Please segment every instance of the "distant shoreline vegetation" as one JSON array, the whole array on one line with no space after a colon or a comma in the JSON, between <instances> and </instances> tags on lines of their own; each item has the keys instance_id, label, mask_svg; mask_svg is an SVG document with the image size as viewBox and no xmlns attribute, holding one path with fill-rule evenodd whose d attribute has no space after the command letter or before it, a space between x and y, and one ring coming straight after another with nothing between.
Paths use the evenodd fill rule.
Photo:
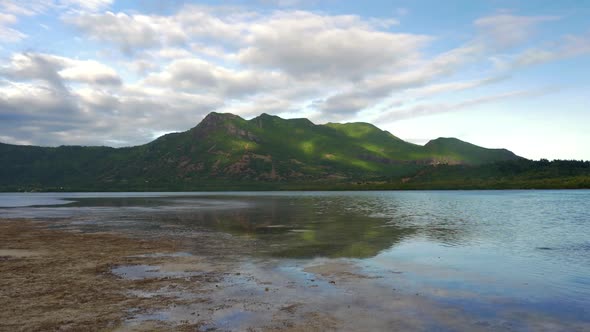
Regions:
<instances>
[{"instance_id":1,"label":"distant shoreline vegetation","mask_svg":"<svg viewBox=\"0 0 590 332\"><path fill-rule=\"evenodd\" d=\"M266 114L247 120L232 114L210 113L201 123L186 132L167 134L145 145L122 148L70 146L48 147L9 145L0 143L0 191L12 192L151 191L234 191L291 190L367 190L498 189L573 189L590 188L590 162L571 160L527 160L505 149L487 149L453 138L437 138L422 146L407 142L368 123L332 123L317 125L306 119L284 119Z\"/></svg>"},{"instance_id":2,"label":"distant shoreline vegetation","mask_svg":"<svg viewBox=\"0 0 590 332\"><path fill-rule=\"evenodd\" d=\"M426 167L410 177L365 179L301 181L257 181L234 179L203 179L200 184L196 183L190 185L150 182L141 183L126 181L110 185L95 183L66 184L60 187L40 184L31 184L23 186L0 186L0 192L140 192L209 191L308 191L387 190L492 190L515 189L590 189L590 161L564 160L556 160L550 161L543 159L539 161L524 160L499 162L475 166L455 165L441 165Z\"/></svg>"}]
</instances>

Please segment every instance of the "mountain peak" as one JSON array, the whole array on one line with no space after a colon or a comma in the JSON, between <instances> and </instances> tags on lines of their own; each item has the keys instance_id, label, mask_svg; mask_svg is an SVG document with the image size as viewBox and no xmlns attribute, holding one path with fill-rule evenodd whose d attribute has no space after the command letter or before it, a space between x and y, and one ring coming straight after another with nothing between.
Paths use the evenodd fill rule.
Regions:
<instances>
[{"instance_id":1,"label":"mountain peak","mask_svg":"<svg viewBox=\"0 0 590 332\"><path fill-rule=\"evenodd\" d=\"M402 141L400 139L389 132L381 129L374 125L370 123L362 122L352 122L348 123L327 123L326 126L343 132L347 135L351 137L358 138L366 138L370 136L377 138L378 137L382 138L386 136L388 140L389 139L393 139L398 141Z\"/></svg>"},{"instance_id":2,"label":"mountain peak","mask_svg":"<svg viewBox=\"0 0 590 332\"><path fill-rule=\"evenodd\" d=\"M225 113L211 112L205 116L201 122L202 123L207 123L211 122L215 123L228 119L242 119L242 118L234 114L230 113Z\"/></svg>"},{"instance_id":3,"label":"mountain peak","mask_svg":"<svg viewBox=\"0 0 590 332\"><path fill-rule=\"evenodd\" d=\"M244 119L236 115L229 113L222 113L212 112L203 118L203 119L198 125L190 130L195 137L202 138L206 137L214 133L221 131L234 133L236 130L236 123L245 122Z\"/></svg>"},{"instance_id":4,"label":"mountain peak","mask_svg":"<svg viewBox=\"0 0 590 332\"><path fill-rule=\"evenodd\" d=\"M439 137L435 139L430 140L424 145L426 146L430 146L444 144L463 144L474 145L472 144L453 137Z\"/></svg>"},{"instance_id":5,"label":"mountain peak","mask_svg":"<svg viewBox=\"0 0 590 332\"><path fill-rule=\"evenodd\" d=\"M361 181L380 181L385 178L402 180L431 165L446 164L480 165L485 163L520 159L508 150L485 149L454 138L438 138L424 146L408 143L369 123L359 123L315 125L307 119L285 119L264 113L250 120L246 120L234 114L212 112L190 131L168 134L146 145L119 149L88 147L69 147L49 148L0 145L0 166L11 171L0 172L0 188L7 183L16 186L41 184L45 186L84 185L88 183L92 189L98 178L101 188L145 188L147 181L156 188L194 189L209 185L224 188L238 180L248 181L255 188L262 183L351 183ZM63 178L54 174L67 174Z\"/></svg>"},{"instance_id":6,"label":"mountain peak","mask_svg":"<svg viewBox=\"0 0 590 332\"><path fill-rule=\"evenodd\" d=\"M244 121L241 117L230 113L223 113L211 112L203 118L203 120L196 126L199 128L211 128L209 129L217 128L224 125L229 121L241 120Z\"/></svg>"},{"instance_id":7,"label":"mountain peak","mask_svg":"<svg viewBox=\"0 0 590 332\"><path fill-rule=\"evenodd\" d=\"M305 126L309 127L314 125L309 119L305 118L301 118L285 119L275 115L271 115L266 113L263 113L258 116L249 120L256 124L259 128L263 128L263 124L281 124L291 126L291 125L300 126Z\"/></svg>"},{"instance_id":8,"label":"mountain peak","mask_svg":"<svg viewBox=\"0 0 590 332\"><path fill-rule=\"evenodd\" d=\"M273 115L266 113L261 113L260 115L255 118L280 118L279 116Z\"/></svg>"},{"instance_id":9,"label":"mountain peak","mask_svg":"<svg viewBox=\"0 0 590 332\"><path fill-rule=\"evenodd\" d=\"M463 160L464 163L471 164L478 164L496 161L520 159L521 157L506 149L494 149L486 148L469 143L456 138L448 137L440 137L430 141L423 146L430 152L437 155L441 155L451 156L451 160L455 161L455 155L461 155L466 156ZM445 161L450 158L444 157Z\"/></svg>"},{"instance_id":10,"label":"mountain peak","mask_svg":"<svg viewBox=\"0 0 590 332\"><path fill-rule=\"evenodd\" d=\"M261 113L261 114L251 119L250 121L255 121L253 122L262 121L267 121L275 119L278 120L285 120L280 117L275 115L273 115L266 113Z\"/></svg>"}]
</instances>

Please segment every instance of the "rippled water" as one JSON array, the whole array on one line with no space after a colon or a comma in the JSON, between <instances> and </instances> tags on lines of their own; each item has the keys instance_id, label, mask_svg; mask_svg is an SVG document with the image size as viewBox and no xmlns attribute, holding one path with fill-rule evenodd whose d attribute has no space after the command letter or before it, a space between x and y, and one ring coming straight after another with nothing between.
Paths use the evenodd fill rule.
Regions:
<instances>
[{"instance_id":1,"label":"rippled water","mask_svg":"<svg viewBox=\"0 0 590 332\"><path fill-rule=\"evenodd\" d=\"M482 317L497 315L498 311L532 311L553 315L560 318L590 321L590 232L590 191L427 191L405 192L348 192L212 193L22 194L0 194L0 217L20 217L48 219L73 218L77 226L87 231L113 229L136 234L186 234L192 231L213 230L259 241L257 247L247 253L256 259L278 259L285 267L292 263L321 258L350 260L375 275L402 272L404 277L396 278L396 287L402 286L408 292L421 292L444 304L456 306ZM389 278L381 278L378 283L387 283Z\"/></svg>"}]
</instances>

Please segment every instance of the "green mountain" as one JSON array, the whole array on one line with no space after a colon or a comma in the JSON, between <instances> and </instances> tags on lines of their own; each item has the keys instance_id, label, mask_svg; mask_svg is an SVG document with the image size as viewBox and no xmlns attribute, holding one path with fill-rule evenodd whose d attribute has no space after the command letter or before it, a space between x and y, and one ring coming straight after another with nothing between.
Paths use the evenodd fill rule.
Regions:
<instances>
[{"instance_id":1,"label":"green mountain","mask_svg":"<svg viewBox=\"0 0 590 332\"><path fill-rule=\"evenodd\" d=\"M9 191L36 190L212 190L247 189L319 189L370 188L376 186L411 183L418 180L420 172L443 165L476 167L496 162L518 161L523 159L504 149L486 149L452 138L438 138L422 146L406 142L368 123L354 123L317 125L306 119L286 119L264 114L248 121L232 114L210 113L196 127L184 132L165 135L145 145L121 148L68 146L52 147L21 146L0 144L0 190Z\"/></svg>"}]
</instances>

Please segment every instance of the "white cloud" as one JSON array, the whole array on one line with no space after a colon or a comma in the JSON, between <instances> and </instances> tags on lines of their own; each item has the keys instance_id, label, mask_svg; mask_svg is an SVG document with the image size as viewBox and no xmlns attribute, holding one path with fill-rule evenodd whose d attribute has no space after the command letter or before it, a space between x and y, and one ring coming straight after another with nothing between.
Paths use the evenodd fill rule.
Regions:
<instances>
[{"instance_id":1,"label":"white cloud","mask_svg":"<svg viewBox=\"0 0 590 332\"><path fill-rule=\"evenodd\" d=\"M65 69L59 71L58 74L65 80L88 83L103 84L109 85L112 84L121 84L121 79L115 70L107 66L96 61L90 60L83 61L66 59L62 59L64 62Z\"/></svg>"},{"instance_id":2,"label":"white cloud","mask_svg":"<svg viewBox=\"0 0 590 332\"><path fill-rule=\"evenodd\" d=\"M108 8L113 2L113 0L28 0L24 1L20 0L3 0L0 4L0 9L7 13L11 13L18 16L33 16L45 13L52 10L70 11L71 10L79 12L99 11Z\"/></svg>"},{"instance_id":3,"label":"white cloud","mask_svg":"<svg viewBox=\"0 0 590 332\"><path fill-rule=\"evenodd\" d=\"M514 72L524 67L533 66L555 61L572 58L586 56L590 55L590 33L583 35L565 35L559 40L546 43L542 45L525 49L523 51L516 53L491 57L491 59L496 69L501 72L508 73Z\"/></svg>"},{"instance_id":4,"label":"white cloud","mask_svg":"<svg viewBox=\"0 0 590 332\"><path fill-rule=\"evenodd\" d=\"M535 31L535 27L539 24L545 22L559 20L559 16L519 16L508 14L500 14L492 16L484 17L479 19L474 22L475 26L488 38L501 47L507 47L517 45L528 40Z\"/></svg>"},{"instance_id":5,"label":"white cloud","mask_svg":"<svg viewBox=\"0 0 590 332\"><path fill-rule=\"evenodd\" d=\"M590 34L585 36L565 36L562 41L556 43L549 48L545 49L534 48L525 50L524 52L516 56L512 63L511 67L529 66L562 59L570 58L590 54Z\"/></svg>"},{"instance_id":6,"label":"white cloud","mask_svg":"<svg viewBox=\"0 0 590 332\"><path fill-rule=\"evenodd\" d=\"M20 53L12 56L10 65L2 67L0 73L17 80L45 80L58 85L63 85L63 81L68 81L104 85L121 84L121 79L115 70L105 65L94 60L77 60L64 57L47 54L37 53Z\"/></svg>"},{"instance_id":7,"label":"white cloud","mask_svg":"<svg viewBox=\"0 0 590 332\"><path fill-rule=\"evenodd\" d=\"M54 125L60 121L68 121L74 118L76 114L75 107L71 102L70 98L61 91L46 83L10 83L0 86L0 115L3 119L2 132L4 133L13 132L17 127L36 122L45 122Z\"/></svg>"},{"instance_id":8,"label":"white cloud","mask_svg":"<svg viewBox=\"0 0 590 332\"><path fill-rule=\"evenodd\" d=\"M143 81L147 85L153 85L167 87L174 89L179 89L185 91L205 91L219 94L223 96L233 98L260 93L273 88L284 86L288 80L286 76L278 72L245 70L237 71L218 66L200 59L193 58L176 60L171 63L161 72L151 74Z\"/></svg>"},{"instance_id":9,"label":"white cloud","mask_svg":"<svg viewBox=\"0 0 590 332\"><path fill-rule=\"evenodd\" d=\"M181 44L185 42L187 37L182 28L173 18L157 16L137 15L129 15L125 13L116 13L108 12L104 14L85 14L65 17L65 21L74 25L97 40L109 42L119 46L124 53L131 54L145 48L154 48L164 46L172 46Z\"/></svg>"},{"instance_id":10,"label":"white cloud","mask_svg":"<svg viewBox=\"0 0 590 332\"><path fill-rule=\"evenodd\" d=\"M52 0L31 0L27 1L11 0L3 0L0 5L1 10L6 13L10 13L19 16L23 15L26 16L33 16L45 12L49 10L55 6L55 2Z\"/></svg>"},{"instance_id":11,"label":"white cloud","mask_svg":"<svg viewBox=\"0 0 590 332\"><path fill-rule=\"evenodd\" d=\"M321 110L328 113L333 113L337 118L339 113L353 115L362 110L375 105L396 93L413 88L426 85L439 77L451 75L460 68L480 57L484 49L481 44L468 44L440 54L431 59L412 63L411 69L392 72L386 74L374 75L337 93L330 96L318 104Z\"/></svg>"},{"instance_id":12,"label":"white cloud","mask_svg":"<svg viewBox=\"0 0 590 332\"><path fill-rule=\"evenodd\" d=\"M246 66L283 70L293 76L326 77L353 79L361 79L366 73L403 66L419 56L419 49L430 40L428 36L386 32L378 30L397 22L390 19L364 19L351 15L330 16L298 11L281 11L265 16L253 13L219 12L206 7L187 6L173 16L167 17L162 16L132 15L121 13L90 14L65 18L66 22L71 23L93 38L115 44L128 55L146 48L169 48L191 40L194 49L213 56L219 56L223 49L210 46L215 43L239 50L234 59Z\"/></svg>"},{"instance_id":13,"label":"white cloud","mask_svg":"<svg viewBox=\"0 0 590 332\"><path fill-rule=\"evenodd\" d=\"M269 5L275 5L281 7L291 7L298 6L306 4L308 4L316 2L316 0L259 0L261 3Z\"/></svg>"},{"instance_id":14,"label":"white cloud","mask_svg":"<svg viewBox=\"0 0 590 332\"><path fill-rule=\"evenodd\" d=\"M241 63L258 67L280 69L294 76L317 78L325 80L335 79L360 80L368 74L401 67L420 56L419 49L431 39L427 36L385 32L377 30L372 22L366 21L356 16L324 16L307 12L279 12L262 21L257 22L250 27L246 39L249 44L238 53L237 58Z\"/></svg>"},{"instance_id":15,"label":"white cloud","mask_svg":"<svg viewBox=\"0 0 590 332\"><path fill-rule=\"evenodd\" d=\"M295 104L290 100L272 96L261 96L247 101L243 101L235 103L229 103L223 106L219 111L221 112L225 112L239 115L243 117L252 117L257 116L263 113L276 114L286 113L293 110L296 104Z\"/></svg>"},{"instance_id":16,"label":"white cloud","mask_svg":"<svg viewBox=\"0 0 590 332\"><path fill-rule=\"evenodd\" d=\"M242 40L243 35L255 19L261 16L257 13L248 11L232 7L208 7L204 6L188 5L181 9L172 19L181 25L183 30L192 37L203 38L209 43L213 42L222 43L238 43Z\"/></svg>"},{"instance_id":17,"label":"white cloud","mask_svg":"<svg viewBox=\"0 0 590 332\"><path fill-rule=\"evenodd\" d=\"M14 24L18 21L17 17L11 14L5 14L0 12L0 41L5 42L17 42L27 37L27 35L17 30L10 27L9 26Z\"/></svg>"},{"instance_id":18,"label":"white cloud","mask_svg":"<svg viewBox=\"0 0 590 332\"><path fill-rule=\"evenodd\" d=\"M383 113L376 117L374 121L377 123L385 123L407 119L425 116L445 113L462 110L474 107L479 105L509 100L510 99L521 98L544 95L556 91L556 88L541 88L543 89L529 90L511 91L497 94L478 97L454 103L426 103L420 104L407 108L394 109Z\"/></svg>"},{"instance_id":19,"label":"white cloud","mask_svg":"<svg viewBox=\"0 0 590 332\"><path fill-rule=\"evenodd\" d=\"M139 59L137 60L129 61L125 63L125 65L131 72L135 73L140 76L146 75L147 74L160 68L159 64L154 61L150 60L143 59Z\"/></svg>"},{"instance_id":20,"label":"white cloud","mask_svg":"<svg viewBox=\"0 0 590 332\"><path fill-rule=\"evenodd\" d=\"M122 145L144 143L153 138L154 133L188 129L210 111L232 112L248 117L264 112L313 116L317 119L355 120L358 115L383 114L375 120L382 122L466 109L498 100L528 96L525 91L488 96L480 89L481 96L456 103L430 102L431 95L446 96L459 91L471 90L507 79L522 67L590 53L589 36L566 36L552 43L536 42L532 37L537 25L558 19L552 16L522 16L499 14L475 20L471 36L460 45L441 50L438 43L431 49L431 42L443 36L405 33L398 21L391 18L378 19L353 15L331 15L326 13L290 10L253 12L239 7L185 5L171 15L144 14L137 12L104 12L113 5L111 1L40 0L28 2L9 1L0 3L0 40L17 41L27 36L13 29L21 16L58 12L62 21L74 27L82 46L86 45L84 38L99 42L96 58L77 59L57 54L31 52L15 53L0 65L0 132L14 142L27 141L46 144L78 143L87 144L105 143ZM513 47L527 44L531 48L517 54ZM392 15L404 16L407 12L400 10Z\"/></svg>"},{"instance_id":21,"label":"white cloud","mask_svg":"<svg viewBox=\"0 0 590 332\"><path fill-rule=\"evenodd\" d=\"M409 70L396 71L385 74L371 76L362 81L334 94L318 104L321 110L332 113L337 117L343 115L354 116L358 112L376 105L396 94L408 90L413 93L401 95L409 98L425 97L431 94L441 93L475 88L482 85L495 83L506 78L508 70L493 77L470 82L432 83L439 79L447 78L471 64L481 62L498 52L527 40L532 36L535 26L541 23L560 19L554 16L518 16L503 14L481 18L474 21L474 25L479 29L478 33L473 39L458 47L436 55L430 59L415 62L408 66ZM514 60L514 62L539 61L543 58L549 61L559 58L551 51L538 52L534 50L535 54L530 54L526 57ZM586 43L576 38L566 49L558 53L584 53ZM510 69L515 70L517 66L513 65ZM417 114L420 112L411 112L408 114ZM395 104L400 102L396 99Z\"/></svg>"},{"instance_id":22,"label":"white cloud","mask_svg":"<svg viewBox=\"0 0 590 332\"><path fill-rule=\"evenodd\" d=\"M60 6L79 8L83 10L90 11L98 11L110 7L114 0L60 0L59 3Z\"/></svg>"},{"instance_id":23,"label":"white cloud","mask_svg":"<svg viewBox=\"0 0 590 332\"><path fill-rule=\"evenodd\" d=\"M164 48L157 50L154 55L158 58L170 59L185 58L189 58L194 55L193 54L187 50L183 48L171 47L166 47L168 48Z\"/></svg>"},{"instance_id":24,"label":"white cloud","mask_svg":"<svg viewBox=\"0 0 590 332\"><path fill-rule=\"evenodd\" d=\"M122 86L113 91L99 86L79 87L71 86L65 91L48 82L42 81L15 83L0 81L0 122L0 130L4 137L11 137L4 142L15 142L27 141L43 145L80 144L109 144L124 145L145 143L153 138L152 132L173 131L188 124L196 124L205 114L222 106L223 102L218 97L173 91L167 89L149 88L138 86Z\"/></svg>"},{"instance_id":25,"label":"white cloud","mask_svg":"<svg viewBox=\"0 0 590 332\"><path fill-rule=\"evenodd\" d=\"M108 7L112 4L112 0L29 0L25 1L11 0L4 0L0 2L0 41L12 43L20 41L26 38L26 34L9 26L15 24L19 21L18 16L34 16L48 13L53 10L59 11L63 10L73 12L93 12L101 10ZM45 25L41 24L40 26L47 29Z\"/></svg>"},{"instance_id":26,"label":"white cloud","mask_svg":"<svg viewBox=\"0 0 590 332\"><path fill-rule=\"evenodd\" d=\"M17 22L17 17L11 14L6 14L0 13L0 25L8 25L13 24Z\"/></svg>"},{"instance_id":27,"label":"white cloud","mask_svg":"<svg viewBox=\"0 0 590 332\"><path fill-rule=\"evenodd\" d=\"M491 77L482 79L465 81L456 81L441 83L436 83L415 88L409 89L407 90L407 94L415 98L423 98L428 97L434 95L465 90L476 88L484 85L491 84L498 82L507 78L504 76L495 76Z\"/></svg>"}]
</instances>

